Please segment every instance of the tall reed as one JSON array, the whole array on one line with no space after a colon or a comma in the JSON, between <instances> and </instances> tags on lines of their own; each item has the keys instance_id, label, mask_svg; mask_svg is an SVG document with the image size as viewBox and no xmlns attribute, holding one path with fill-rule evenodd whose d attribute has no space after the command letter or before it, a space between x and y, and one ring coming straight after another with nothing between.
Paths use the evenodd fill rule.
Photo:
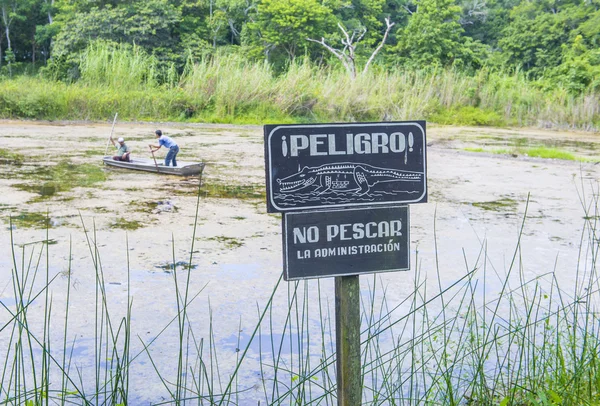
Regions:
<instances>
[{"instance_id":1,"label":"tall reed","mask_svg":"<svg viewBox=\"0 0 600 406\"><path fill-rule=\"evenodd\" d=\"M215 336L219 321L212 316L212 307L206 308L208 328L200 329L190 309L206 287L190 291L192 268L178 269L173 255L174 311L153 338L145 340L138 335L139 349L133 349L131 339L134 335L128 256L127 261L127 299L124 314L117 318L109 311L113 299L106 288L98 234L82 221L95 277L95 320L89 340L94 340L91 371L72 359L79 338L69 339L75 328L71 322L70 289L66 290L64 314L54 312L53 287L60 275L50 272L49 230L41 241L19 247L12 239L12 280L14 304L0 302L6 316L0 324L2 372L0 376L0 404L134 404L141 401L139 389L131 390L130 377L142 374L149 386L148 367L156 374L153 382L162 384L164 399L150 399L156 404L186 404L237 405L262 404L335 405L336 399L333 298L328 279L283 284L279 278L265 302L257 304L255 320L240 320L237 328L234 360ZM527 280L521 236L527 228L527 213L523 219L509 266L504 276L493 272L487 242L482 242L477 258L466 258L463 276L446 285L442 278L444 263L436 257L433 284L418 265L404 299L392 302L388 287L378 275L362 278L361 325L363 403L373 405L467 404L476 405L570 405L597 404L600 400L600 348L598 307L600 300L598 267L600 248L600 187L581 184L580 195L585 218L580 240L579 262L572 271L576 276L574 286L560 286L555 268ZM492 292L489 279L500 277L500 285ZM70 251L67 270L68 283L72 266ZM193 237L188 264L194 261ZM158 344L165 335L171 345ZM56 317L65 318L60 332L61 323L55 323ZM418 252L414 262L420 264Z\"/></svg>"},{"instance_id":2,"label":"tall reed","mask_svg":"<svg viewBox=\"0 0 600 406\"><path fill-rule=\"evenodd\" d=\"M105 87L127 91L134 90L153 89L157 87L160 73L157 59L153 56L149 55L141 48L135 45L131 46L124 44L117 45L99 41L91 43L81 56L79 67L81 74L80 82L86 85Z\"/></svg>"},{"instance_id":3,"label":"tall reed","mask_svg":"<svg viewBox=\"0 0 600 406\"><path fill-rule=\"evenodd\" d=\"M472 75L453 69L425 69L419 71L376 67L352 80L343 69L321 66L308 61L292 62L284 73L277 74L265 63L251 62L237 54L218 55L198 61L189 60L180 75L172 65L164 66L138 47L95 42L83 53L78 67L81 73L81 80L69 85L37 77L19 77L0 81L0 118L72 119L103 120L117 110L124 120L189 120L193 121L253 123L310 121L317 122L404 120L424 119L445 124L507 125L579 129L597 131L600 126L600 94L591 91L580 95L574 95L559 87L550 87L542 80L531 80L523 73L518 71L511 74L483 69Z\"/></svg>"}]
</instances>

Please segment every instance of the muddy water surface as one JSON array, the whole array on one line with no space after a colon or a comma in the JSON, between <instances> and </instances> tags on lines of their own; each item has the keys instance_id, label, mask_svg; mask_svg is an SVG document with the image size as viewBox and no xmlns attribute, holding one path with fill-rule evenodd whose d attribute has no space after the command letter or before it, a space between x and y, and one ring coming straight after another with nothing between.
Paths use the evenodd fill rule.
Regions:
<instances>
[{"instance_id":1,"label":"muddy water surface","mask_svg":"<svg viewBox=\"0 0 600 406\"><path fill-rule=\"evenodd\" d=\"M63 323L69 272L71 289L68 337L74 341L74 363L82 369L85 380L92 371L98 268L105 284L109 310L117 320L126 313L128 295L133 298L132 317L133 353L144 352L140 342L151 343L152 358L164 376L174 373L177 328L161 332L178 315L174 275L182 282L189 278L189 296L194 298L189 310L189 320L197 340L213 341L218 349L222 375L227 377L243 343L251 336L261 308L267 303L282 272L280 216L265 213L263 139L261 127L169 124L117 124L114 137L124 137L136 156L151 157L147 147L157 126L181 145L180 160L207 162L201 185L199 177L183 178L103 167L101 159L106 150L111 124L1 122L0 149L0 301L9 307L15 304L13 247L18 270L39 267L33 286L41 288L47 275L57 278L51 284L53 314ZM585 216L585 207L598 196L600 134L514 129L428 127L428 179L429 203L410 206L412 271L380 275L377 282L387 288L386 298L392 308L403 301L414 288L415 275L437 281L438 270L442 287L452 284L475 266L485 252L487 275L485 285L490 295L498 291L511 263L522 225L520 263L523 277L530 279L553 272L567 291L574 283ZM133 403L145 404L169 398L146 355L140 355L130 379ZM516 146L560 147L582 158L584 162L530 158L519 154L503 155L486 153L487 148ZM240 388L250 388L241 404L255 404L260 397L257 345L252 344ZM276 332L285 327L290 286L283 282L275 296L272 317ZM333 279L323 279L318 285L324 303L333 303ZM31 324L42 325L42 299L31 304ZM319 300L307 300L308 320L319 320ZM4 359L10 345L7 330L0 332L0 360ZM313 299L318 289L316 280L302 286ZM363 277L362 287L366 293L374 278ZM0 326L9 313L0 307ZM62 329L56 328L56 339L62 343ZM467 152L465 148L482 148L484 152Z\"/></svg>"}]
</instances>

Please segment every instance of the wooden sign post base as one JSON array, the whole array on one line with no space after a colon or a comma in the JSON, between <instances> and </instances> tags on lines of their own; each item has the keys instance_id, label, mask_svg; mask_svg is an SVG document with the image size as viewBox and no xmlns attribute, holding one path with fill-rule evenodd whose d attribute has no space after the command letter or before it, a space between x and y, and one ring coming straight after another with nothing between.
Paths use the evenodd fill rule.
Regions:
<instances>
[{"instance_id":1,"label":"wooden sign post base","mask_svg":"<svg viewBox=\"0 0 600 406\"><path fill-rule=\"evenodd\" d=\"M335 277L335 294L336 328L337 370L337 392L338 406L357 406L361 404L362 390L360 341L360 288L358 275Z\"/></svg>"}]
</instances>

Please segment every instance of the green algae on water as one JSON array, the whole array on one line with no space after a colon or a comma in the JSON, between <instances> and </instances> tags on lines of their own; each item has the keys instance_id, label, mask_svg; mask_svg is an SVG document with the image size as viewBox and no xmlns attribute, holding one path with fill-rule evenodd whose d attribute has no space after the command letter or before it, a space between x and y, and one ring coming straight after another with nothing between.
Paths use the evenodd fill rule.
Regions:
<instances>
[{"instance_id":1,"label":"green algae on water","mask_svg":"<svg viewBox=\"0 0 600 406\"><path fill-rule=\"evenodd\" d=\"M504 212L508 211L513 212L517 210L518 204L516 200L509 198L504 198L493 201L481 202L475 202L471 204L474 206L480 208L487 211Z\"/></svg>"},{"instance_id":2,"label":"green algae on water","mask_svg":"<svg viewBox=\"0 0 600 406\"><path fill-rule=\"evenodd\" d=\"M174 213L178 211L177 206L172 202L168 200L146 201L132 200L129 204L135 211L141 213L154 214L162 212L172 212Z\"/></svg>"},{"instance_id":3,"label":"green algae on water","mask_svg":"<svg viewBox=\"0 0 600 406\"><path fill-rule=\"evenodd\" d=\"M167 263L160 265L156 265L155 267L163 270L168 273L174 269L192 270L197 268L197 265L191 264L185 261L179 261L175 263Z\"/></svg>"},{"instance_id":4,"label":"green algae on water","mask_svg":"<svg viewBox=\"0 0 600 406\"><path fill-rule=\"evenodd\" d=\"M144 227L144 224L138 221L134 220L127 220L124 218L118 218L111 226L111 228L121 229L128 230L136 230L140 228Z\"/></svg>"},{"instance_id":5,"label":"green algae on water","mask_svg":"<svg viewBox=\"0 0 600 406\"><path fill-rule=\"evenodd\" d=\"M20 183L12 185L15 188L37 194L44 198L53 196L61 192L65 192L77 187L92 187L106 180L106 174L100 166L92 164L74 164L68 161L62 161L56 165L45 167L39 167L30 172L18 175L18 177L30 181L26 183Z\"/></svg>"},{"instance_id":6,"label":"green algae on water","mask_svg":"<svg viewBox=\"0 0 600 406\"><path fill-rule=\"evenodd\" d=\"M266 195L264 186L260 185L246 185L204 184L200 192L200 197L211 198L250 200L255 199L264 199ZM198 186L192 184L186 187L188 185L179 184L177 187L169 190L172 193L179 196L194 196L198 194Z\"/></svg>"},{"instance_id":7,"label":"green algae on water","mask_svg":"<svg viewBox=\"0 0 600 406\"><path fill-rule=\"evenodd\" d=\"M217 236L213 237L207 239L212 240L224 244L226 248L232 249L240 247L244 245L243 241L241 241L237 239L232 237L222 236Z\"/></svg>"},{"instance_id":8,"label":"green algae on water","mask_svg":"<svg viewBox=\"0 0 600 406\"><path fill-rule=\"evenodd\" d=\"M22 212L15 216L11 216L10 220L13 226L17 228L38 228L42 229L47 228L51 228L52 224L49 215L35 212Z\"/></svg>"},{"instance_id":9,"label":"green algae on water","mask_svg":"<svg viewBox=\"0 0 600 406\"><path fill-rule=\"evenodd\" d=\"M9 151L10 150L0 148L0 165L22 165L24 161L24 156L21 154Z\"/></svg>"},{"instance_id":10,"label":"green algae on water","mask_svg":"<svg viewBox=\"0 0 600 406\"><path fill-rule=\"evenodd\" d=\"M83 155L87 157L94 156L104 156L106 151L101 149L89 149L84 151Z\"/></svg>"},{"instance_id":11,"label":"green algae on water","mask_svg":"<svg viewBox=\"0 0 600 406\"><path fill-rule=\"evenodd\" d=\"M7 204L0 204L0 212L7 211L13 211L17 208L15 206Z\"/></svg>"},{"instance_id":12,"label":"green algae on water","mask_svg":"<svg viewBox=\"0 0 600 406\"><path fill-rule=\"evenodd\" d=\"M231 185L214 184L204 187L204 197L221 198L250 199L265 199L266 194L263 186L253 185Z\"/></svg>"}]
</instances>

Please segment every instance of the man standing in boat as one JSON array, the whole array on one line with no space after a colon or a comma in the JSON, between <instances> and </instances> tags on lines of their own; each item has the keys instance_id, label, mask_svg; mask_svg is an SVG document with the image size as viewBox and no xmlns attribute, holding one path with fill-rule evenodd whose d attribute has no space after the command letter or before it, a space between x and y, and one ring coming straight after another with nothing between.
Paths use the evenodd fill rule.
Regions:
<instances>
[{"instance_id":1,"label":"man standing in boat","mask_svg":"<svg viewBox=\"0 0 600 406\"><path fill-rule=\"evenodd\" d=\"M179 148L175 141L169 137L165 135L163 135L161 130L156 130L155 134L158 140L158 145L149 144L151 152L155 152L163 146L169 150L165 158L165 166L169 166L169 164L172 160L172 165L173 167L177 166L176 157L179 151Z\"/></svg>"},{"instance_id":2,"label":"man standing in boat","mask_svg":"<svg viewBox=\"0 0 600 406\"><path fill-rule=\"evenodd\" d=\"M113 160L119 161L130 162L130 155L131 151L129 147L125 144L124 138L121 137L117 139L118 145L115 142L111 134L110 140L115 148L117 148L117 152L115 156L113 156Z\"/></svg>"}]
</instances>

